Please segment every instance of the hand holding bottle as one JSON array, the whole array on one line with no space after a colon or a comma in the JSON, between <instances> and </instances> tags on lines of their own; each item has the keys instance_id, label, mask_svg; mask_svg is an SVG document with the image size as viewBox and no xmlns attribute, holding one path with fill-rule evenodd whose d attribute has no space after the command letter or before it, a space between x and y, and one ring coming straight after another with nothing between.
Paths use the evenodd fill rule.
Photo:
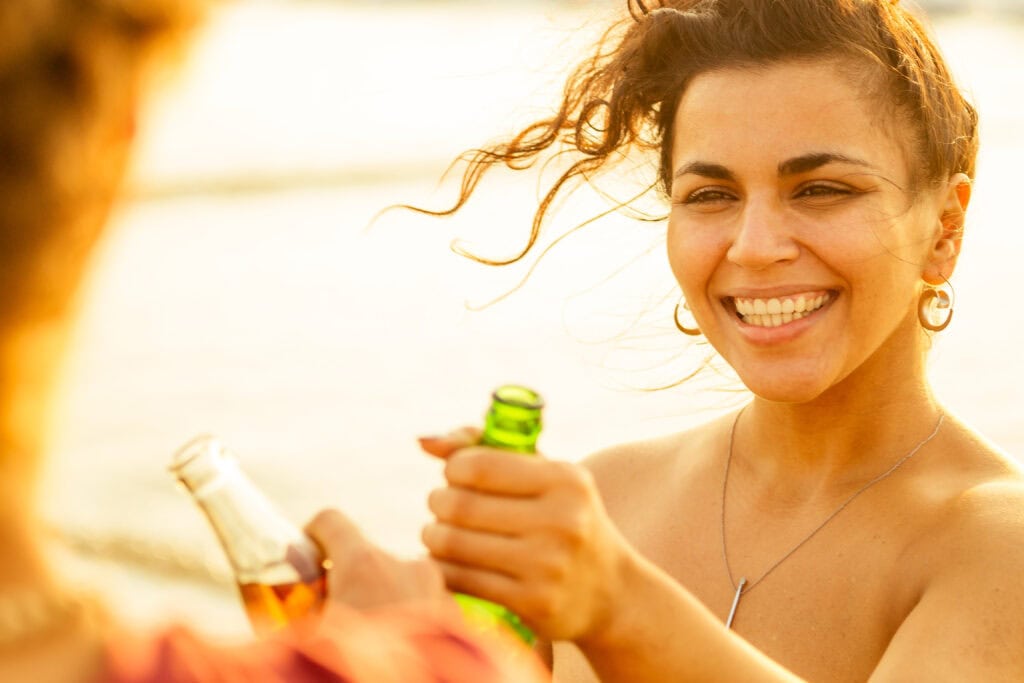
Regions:
<instances>
[{"instance_id":1,"label":"hand holding bottle","mask_svg":"<svg viewBox=\"0 0 1024 683\"><path fill-rule=\"evenodd\" d=\"M423 542L439 565L449 588L497 602L510 608L543 637L552 640L576 640L594 635L607 627L622 596L623 571L633 552L609 519L590 473L582 466L535 457L511 457L502 450L480 445L481 431L468 426L445 436L419 439L425 452L446 460L444 475L448 485L431 493L428 503L437 520L423 529Z\"/></svg>"},{"instance_id":2,"label":"hand holding bottle","mask_svg":"<svg viewBox=\"0 0 1024 683\"><path fill-rule=\"evenodd\" d=\"M318 513L305 528L305 532L320 546L326 559L328 604L337 603L361 610L403 603L420 603L441 611L455 611L455 606L444 585L443 578L437 566L427 559L413 560L399 560L368 541L353 523L338 510L327 509Z\"/></svg>"},{"instance_id":3,"label":"hand holding bottle","mask_svg":"<svg viewBox=\"0 0 1024 683\"><path fill-rule=\"evenodd\" d=\"M201 436L189 442L175 454L170 468L204 513L220 541L233 570L243 603L256 634L264 636L288 627L313 623L325 605L341 603L358 610L405 602L427 603L433 608L455 611L454 603L445 590L439 569L427 560L401 561L370 543L346 517L336 510L326 510L317 515L303 532L282 515L214 436Z\"/></svg>"}]
</instances>

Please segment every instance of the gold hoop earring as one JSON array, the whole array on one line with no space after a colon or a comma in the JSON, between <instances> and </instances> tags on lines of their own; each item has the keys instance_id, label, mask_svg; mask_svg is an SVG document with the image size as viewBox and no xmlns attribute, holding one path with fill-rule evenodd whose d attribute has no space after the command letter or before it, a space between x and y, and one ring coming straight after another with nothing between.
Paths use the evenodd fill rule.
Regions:
<instances>
[{"instance_id":1,"label":"gold hoop earring","mask_svg":"<svg viewBox=\"0 0 1024 683\"><path fill-rule=\"evenodd\" d=\"M937 332L946 329L952 320L953 314L953 305L951 297L945 290L927 286L921 293L918 306L918 316L920 324L929 331Z\"/></svg>"},{"instance_id":2,"label":"gold hoop earring","mask_svg":"<svg viewBox=\"0 0 1024 683\"><path fill-rule=\"evenodd\" d=\"M684 302L680 302L675 306L674 313L674 323L678 330L684 334L690 336L700 336L702 333L695 323L693 327L687 327L680 322L679 315L680 305L683 305L684 310L689 311L688 305Z\"/></svg>"}]
</instances>

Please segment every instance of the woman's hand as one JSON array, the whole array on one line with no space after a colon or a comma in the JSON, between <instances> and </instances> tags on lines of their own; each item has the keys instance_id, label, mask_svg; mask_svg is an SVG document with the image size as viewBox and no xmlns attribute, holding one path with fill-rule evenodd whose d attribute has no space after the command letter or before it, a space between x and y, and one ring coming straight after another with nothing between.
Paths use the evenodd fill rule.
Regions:
<instances>
[{"instance_id":1,"label":"woman's hand","mask_svg":"<svg viewBox=\"0 0 1024 683\"><path fill-rule=\"evenodd\" d=\"M624 594L620 590L623 568L633 553L607 516L590 473L581 466L513 453L479 445L479 430L465 428L443 437L421 438L423 450L446 460L445 473L448 486L431 492L428 505L437 520L423 529L422 540L440 567L449 589L497 602L510 608L542 637L551 640L574 640L590 636L606 627L614 613L614 602Z\"/></svg>"},{"instance_id":2,"label":"woman's hand","mask_svg":"<svg viewBox=\"0 0 1024 683\"><path fill-rule=\"evenodd\" d=\"M335 510L323 510L304 529L322 549L326 557L328 602L314 628L331 643L326 649L312 649L313 659L328 674L334 672L331 662L338 662L340 674L330 680L388 681L435 680L458 681L489 681L513 683L550 681L550 674L528 648L467 629L437 565L429 559L402 561L371 544L343 514ZM355 618L352 609L362 612L366 618Z\"/></svg>"},{"instance_id":3,"label":"woman's hand","mask_svg":"<svg viewBox=\"0 0 1024 683\"><path fill-rule=\"evenodd\" d=\"M323 550L327 561L327 588L329 600L360 610L403 603L433 603L439 610L454 609L454 603L445 588L442 575L436 564L427 559L415 560L399 560L374 545L363 536L355 525L338 510L328 509L322 511L306 526L305 531Z\"/></svg>"}]
</instances>

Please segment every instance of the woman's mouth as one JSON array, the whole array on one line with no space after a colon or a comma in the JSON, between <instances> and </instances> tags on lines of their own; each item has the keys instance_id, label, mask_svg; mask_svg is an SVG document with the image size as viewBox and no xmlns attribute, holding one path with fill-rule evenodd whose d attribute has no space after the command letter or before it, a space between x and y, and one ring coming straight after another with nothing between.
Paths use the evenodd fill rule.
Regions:
<instances>
[{"instance_id":1,"label":"woman's mouth","mask_svg":"<svg viewBox=\"0 0 1024 683\"><path fill-rule=\"evenodd\" d=\"M836 296L832 290L820 290L818 291L800 293L773 298L745 298L735 297L731 299L734 310L742 322L751 326L768 328L781 326L806 317L825 306Z\"/></svg>"}]
</instances>

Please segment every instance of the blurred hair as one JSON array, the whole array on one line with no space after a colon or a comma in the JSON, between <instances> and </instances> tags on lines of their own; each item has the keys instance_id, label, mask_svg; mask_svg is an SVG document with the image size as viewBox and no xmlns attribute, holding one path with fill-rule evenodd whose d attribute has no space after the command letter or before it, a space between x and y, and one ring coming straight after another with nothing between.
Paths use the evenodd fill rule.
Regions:
<instances>
[{"instance_id":1,"label":"blurred hair","mask_svg":"<svg viewBox=\"0 0 1024 683\"><path fill-rule=\"evenodd\" d=\"M433 215L452 215L464 205L487 170L499 164L515 170L529 167L548 149L570 157L573 163L548 187L535 213L528 241L520 253L506 260L475 259L497 266L521 260L535 244L549 208L577 180L589 180L635 150L656 154L660 161L658 176L651 184L667 197L672 177L670 166L674 117L683 93L696 76L715 69L756 66L791 60L839 58L840 66L862 82L867 96L876 97L885 111L909 125L912 136L906 147L913 175L911 191L926 183L946 180L959 171L973 178L978 145L976 111L957 88L940 52L919 19L895 0L668 0L658 3L627 0L628 16L605 33L590 57L577 66L567 82L558 111L553 116L534 122L509 140L463 154L458 161L466 162L458 201L448 209L434 211L409 207Z\"/></svg>"},{"instance_id":2,"label":"blurred hair","mask_svg":"<svg viewBox=\"0 0 1024 683\"><path fill-rule=\"evenodd\" d=\"M89 252L98 236L121 177L132 136L140 80L152 57L177 44L185 31L199 19L199 0L3 0L0 4L0 293L0 327L25 317L59 315L70 300Z\"/></svg>"}]
</instances>

